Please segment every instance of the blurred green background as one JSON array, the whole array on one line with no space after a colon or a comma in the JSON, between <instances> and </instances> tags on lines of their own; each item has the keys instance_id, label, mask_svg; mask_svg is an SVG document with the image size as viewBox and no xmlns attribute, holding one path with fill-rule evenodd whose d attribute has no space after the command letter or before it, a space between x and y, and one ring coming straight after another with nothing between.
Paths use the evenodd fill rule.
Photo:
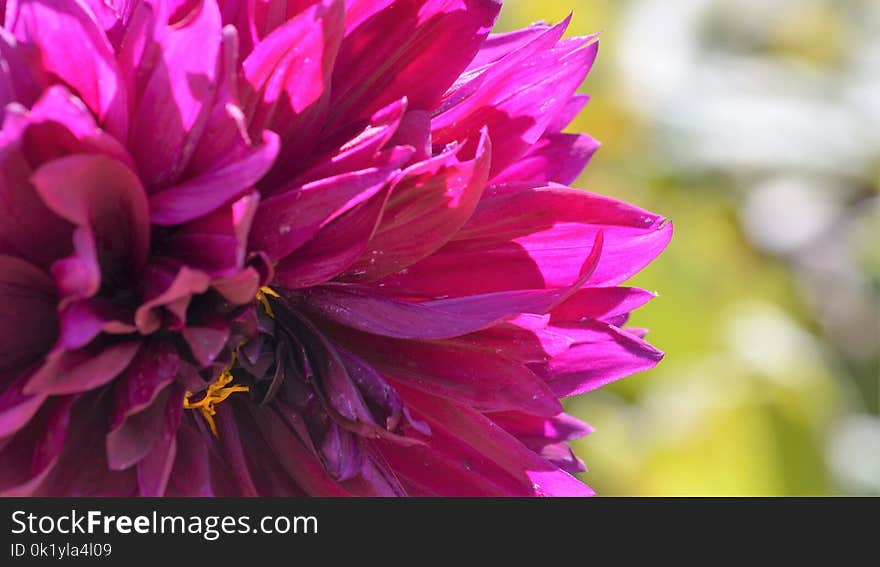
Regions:
<instances>
[{"instance_id":1,"label":"blurred green background","mask_svg":"<svg viewBox=\"0 0 880 567\"><path fill-rule=\"evenodd\" d=\"M590 470L582 478L603 495L783 495L880 494L880 369L880 248L880 1L871 0L507 0L499 30L517 29L539 20L555 22L574 12L568 36L601 32L600 58L582 89L594 98L569 130L590 132L604 144L575 186L621 198L669 217L675 224L674 240L662 257L631 282L659 293L659 297L632 317L631 325L651 328L648 339L668 354L657 368L567 402L568 410L595 426L597 432L574 444Z\"/></svg>"}]
</instances>

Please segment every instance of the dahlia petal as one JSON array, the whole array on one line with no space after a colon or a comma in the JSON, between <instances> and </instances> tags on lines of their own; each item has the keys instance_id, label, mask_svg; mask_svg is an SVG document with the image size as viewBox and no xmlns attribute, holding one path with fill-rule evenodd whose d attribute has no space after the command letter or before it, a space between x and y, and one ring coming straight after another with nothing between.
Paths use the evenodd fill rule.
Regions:
<instances>
[{"instance_id":1,"label":"dahlia petal","mask_svg":"<svg viewBox=\"0 0 880 567\"><path fill-rule=\"evenodd\" d=\"M319 455L322 465L327 473L339 483L354 478L361 472L365 459L360 447L359 437L335 423L331 422L321 444Z\"/></svg>"},{"instance_id":2,"label":"dahlia petal","mask_svg":"<svg viewBox=\"0 0 880 567\"><path fill-rule=\"evenodd\" d=\"M311 452L306 451L298 439L270 408L252 408L253 417L259 426L265 440L277 456L280 463L289 476L308 494L314 496L351 496L326 473L317 458Z\"/></svg>"},{"instance_id":3,"label":"dahlia petal","mask_svg":"<svg viewBox=\"0 0 880 567\"><path fill-rule=\"evenodd\" d=\"M32 377L24 389L25 394L54 395L70 394L88 391L108 383L127 367L141 346L137 341L129 341L106 346L94 345L75 351L55 351L48 356L46 362Z\"/></svg>"},{"instance_id":4,"label":"dahlia petal","mask_svg":"<svg viewBox=\"0 0 880 567\"><path fill-rule=\"evenodd\" d=\"M468 295L515 289L534 289L566 286L578 278L580 268L591 249L586 243L592 242L599 229L604 233L602 256L589 282L590 286L610 286L626 280L645 266L665 248L672 236L672 225L659 216L616 200L582 191L554 186L517 192L483 200L472 218L451 242L424 260L381 280L387 292L405 296L427 297Z\"/></svg>"},{"instance_id":5,"label":"dahlia petal","mask_svg":"<svg viewBox=\"0 0 880 567\"><path fill-rule=\"evenodd\" d=\"M562 353L555 355L548 363L534 367L535 371L545 379L554 393L560 397L566 397L593 390L615 380L653 367L663 358L664 354L638 337L607 323L587 320L579 323L576 328L565 328L562 332L573 336L574 344Z\"/></svg>"},{"instance_id":6,"label":"dahlia petal","mask_svg":"<svg viewBox=\"0 0 880 567\"><path fill-rule=\"evenodd\" d=\"M341 144L334 138L326 141L315 151L320 155L327 152L321 150L325 145L335 149L319 160L296 180L300 183L306 183L352 171L362 170L370 167L377 152L390 141L397 131L405 115L407 104L406 98L392 103L376 112L371 118L368 125L355 136ZM407 145L402 143L392 145Z\"/></svg>"},{"instance_id":7,"label":"dahlia petal","mask_svg":"<svg viewBox=\"0 0 880 567\"><path fill-rule=\"evenodd\" d=\"M56 464L65 442L72 407L77 397L73 395L49 400L33 419L8 442L0 448L0 460L5 464L0 469L0 496L28 496L51 471Z\"/></svg>"},{"instance_id":8,"label":"dahlia petal","mask_svg":"<svg viewBox=\"0 0 880 567\"><path fill-rule=\"evenodd\" d=\"M213 485L211 472L212 458L208 444L204 442L203 434L187 423L182 423L178 430L174 463L166 487L165 496L174 497L178 496L201 497L209 497L217 495Z\"/></svg>"},{"instance_id":9,"label":"dahlia petal","mask_svg":"<svg viewBox=\"0 0 880 567\"><path fill-rule=\"evenodd\" d=\"M429 159L432 151L431 142L431 120L429 112L416 110L406 113L390 142L392 145L406 145L415 148L416 152L413 157L413 161L423 161Z\"/></svg>"},{"instance_id":10,"label":"dahlia petal","mask_svg":"<svg viewBox=\"0 0 880 567\"><path fill-rule=\"evenodd\" d=\"M133 269L139 269L146 261L149 249L150 229L148 219L148 207L144 191L138 179L130 169L118 161L99 155L73 155L52 161L40 167L31 177L33 184L48 207L55 213L78 226L89 228L100 254L101 262L126 263Z\"/></svg>"},{"instance_id":11,"label":"dahlia petal","mask_svg":"<svg viewBox=\"0 0 880 567\"><path fill-rule=\"evenodd\" d=\"M213 281L211 287L227 300L236 305L242 305L252 300L264 282L257 270L250 266L230 276Z\"/></svg>"},{"instance_id":12,"label":"dahlia petal","mask_svg":"<svg viewBox=\"0 0 880 567\"><path fill-rule=\"evenodd\" d=\"M570 415L563 413L550 417L535 416L518 412L498 412L487 415L490 419L512 435L529 445L540 445L565 442L581 438L593 432L592 427Z\"/></svg>"},{"instance_id":13,"label":"dahlia petal","mask_svg":"<svg viewBox=\"0 0 880 567\"><path fill-rule=\"evenodd\" d=\"M65 442L55 464L40 482L32 487L31 496L54 497L62 496L71 497L135 496L137 492L136 478L132 471L110 471L106 458L105 437L106 418L104 401L106 398L99 395L81 397L73 409Z\"/></svg>"},{"instance_id":14,"label":"dahlia petal","mask_svg":"<svg viewBox=\"0 0 880 567\"><path fill-rule=\"evenodd\" d=\"M558 48L547 49L545 44L560 33L554 28L489 67L472 81L476 85L464 85L442 108L432 121L433 143L437 145L470 138L483 127L488 127L490 135L495 143L491 172L492 177L518 160L545 132L557 113L562 109L586 76L596 56L598 44L590 38L562 42ZM457 99L472 90L462 101Z\"/></svg>"},{"instance_id":15,"label":"dahlia petal","mask_svg":"<svg viewBox=\"0 0 880 567\"><path fill-rule=\"evenodd\" d=\"M415 341L393 340L371 335L363 335L348 330L342 331L349 340L340 342L354 349L355 353L397 384L403 382L426 392L467 403L482 411L520 410L532 414L550 416L558 414L563 409L557 398L543 381L526 367L478 344L473 344L465 338L440 341Z\"/></svg>"},{"instance_id":16,"label":"dahlia petal","mask_svg":"<svg viewBox=\"0 0 880 567\"><path fill-rule=\"evenodd\" d=\"M47 397L43 395L27 395L23 393L24 388L30 378L30 374L26 373L8 383L0 394L0 439L6 438L28 425Z\"/></svg>"},{"instance_id":17,"label":"dahlia petal","mask_svg":"<svg viewBox=\"0 0 880 567\"><path fill-rule=\"evenodd\" d=\"M167 488L176 458L177 450L176 427L172 430L167 424L164 435L154 443L153 447L145 457L137 463L137 477L140 496L149 497L159 497L164 496ZM182 412L179 408L180 404L173 405L169 403L167 407L169 411Z\"/></svg>"},{"instance_id":18,"label":"dahlia petal","mask_svg":"<svg viewBox=\"0 0 880 567\"><path fill-rule=\"evenodd\" d=\"M189 164L209 116L217 84L218 63L222 42L220 13L215 2L197 2L184 20L173 25L166 20L170 14L155 14L142 32L146 38L127 38L131 43L142 42L144 51L139 53L133 50L124 51L120 58L126 73L134 78L131 85L137 96L128 141L145 186L152 191L175 183Z\"/></svg>"},{"instance_id":19,"label":"dahlia petal","mask_svg":"<svg viewBox=\"0 0 880 567\"><path fill-rule=\"evenodd\" d=\"M511 182L531 182L537 185L545 185L549 183L556 183L567 185L575 181L601 144L587 134L564 134L558 133L544 136L530 148L522 158L502 171L491 180L492 184Z\"/></svg>"},{"instance_id":20,"label":"dahlia petal","mask_svg":"<svg viewBox=\"0 0 880 567\"><path fill-rule=\"evenodd\" d=\"M416 408L436 428L442 428L478 451L528 487L533 495L540 496L564 495L569 496L589 496L594 494L591 489L569 474L557 468L551 463L535 454L485 416L471 408L406 388L401 392L408 404Z\"/></svg>"},{"instance_id":21,"label":"dahlia petal","mask_svg":"<svg viewBox=\"0 0 880 567\"><path fill-rule=\"evenodd\" d=\"M515 495L526 496L531 494L515 486L504 486L504 481L510 483L506 474L477 452L441 431L434 436L435 442L429 447L402 448L390 443L377 443L383 456L398 478L407 495L415 497L499 497Z\"/></svg>"},{"instance_id":22,"label":"dahlia petal","mask_svg":"<svg viewBox=\"0 0 880 567\"><path fill-rule=\"evenodd\" d=\"M112 470L124 470L136 464L148 454L153 446L162 435L166 412L166 407L169 402L169 387L161 390L153 402L141 410L128 416L119 426L109 431L106 438L108 467ZM179 403L175 405L182 405L182 395Z\"/></svg>"},{"instance_id":23,"label":"dahlia petal","mask_svg":"<svg viewBox=\"0 0 880 567\"><path fill-rule=\"evenodd\" d=\"M149 334L158 329L162 321L162 307L176 318L175 325L182 327L191 295L203 293L210 287L210 277L202 271L192 269L185 266L181 267L175 272L167 266L158 264L147 266L144 277L146 290L144 294L148 299L138 308L135 314L135 323L141 334Z\"/></svg>"},{"instance_id":24,"label":"dahlia petal","mask_svg":"<svg viewBox=\"0 0 880 567\"><path fill-rule=\"evenodd\" d=\"M8 135L9 111L0 142L0 200L4 204L0 209L0 253L19 257L32 263L39 267L48 269L54 260L70 253L71 249L70 236L73 228L70 224L53 213L45 206L29 182L31 171L26 155L13 143L9 142L10 138L14 138L17 134ZM41 227L36 231L31 227Z\"/></svg>"},{"instance_id":25,"label":"dahlia petal","mask_svg":"<svg viewBox=\"0 0 880 567\"><path fill-rule=\"evenodd\" d=\"M75 0L61 4L44 0L18 0L16 4L17 10L12 23L7 22L8 27L22 43L37 45L41 52L43 65L46 71L55 75L71 87L98 117L104 128L120 139L125 139L128 125L127 99L123 82L113 49L89 8L80 0Z\"/></svg>"},{"instance_id":26,"label":"dahlia petal","mask_svg":"<svg viewBox=\"0 0 880 567\"><path fill-rule=\"evenodd\" d=\"M399 339L448 339L477 331L522 313L546 313L575 293L588 280L600 258L602 247L600 232L580 279L569 288L542 290L524 290L483 294L450 299L416 302L399 300L382 295L372 288L342 284L314 287L305 292L307 299L307 309L325 318L365 332Z\"/></svg>"},{"instance_id":27,"label":"dahlia petal","mask_svg":"<svg viewBox=\"0 0 880 567\"><path fill-rule=\"evenodd\" d=\"M276 282L289 289L295 289L318 285L328 281L349 269L355 261L363 255L371 238L374 234L389 195L389 191L383 191L349 211L319 230L313 238L276 265Z\"/></svg>"},{"instance_id":28,"label":"dahlia petal","mask_svg":"<svg viewBox=\"0 0 880 567\"><path fill-rule=\"evenodd\" d=\"M136 328L133 323L133 311L119 306L110 300L99 298L91 298L70 302L60 313L60 333L59 342L67 350L75 350L86 346L102 332L117 334L123 334L135 332Z\"/></svg>"},{"instance_id":29,"label":"dahlia petal","mask_svg":"<svg viewBox=\"0 0 880 567\"><path fill-rule=\"evenodd\" d=\"M406 491L396 477L392 469L377 451L370 449L365 458L357 477L343 483L343 486L355 496L376 497L398 497L407 496Z\"/></svg>"},{"instance_id":30,"label":"dahlia petal","mask_svg":"<svg viewBox=\"0 0 880 567\"><path fill-rule=\"evenodd\" d=\"M203 325L186 327L181 333L183 337L186 341L197 362L203 367L210 365L217 357L226 345L230 335L230 331L228 326L223 320L218 320L211 326Z\"/></svg>"},{"instance_id":31,"label":"dahlia petal","mask_svg":"<svg viewBox=\"0 0 880 567\"><path fill-rule=\"evenodd\" d=\"M534 450L537 454L563 471L570 474L575 474L587 471L585 463L577 456L569 445L565 443L558 443L546 445L538 447L530 447L527 442L523 444Z\"/></svg>"},{"instance_id":32,"label":"dahlia petal","mask_svg":"<svg viewBox=\"0 0 880 567\"><path fill-rule=\"evenodd\" d=\"M491 33L481 45L479 50L469 64L467 72L498 61L508 54L518 50L554 27L543 23L536 23L526 28L509 32L497 33ZM571 19L567 18L566 23Z\"/></svg>"},{"instance_id":33,"label":"dahlia petal","mask_svg":"<svg viewBox=\"0 0 880 567\"><path fill-rule=\"evenodd\" d=\"M338 346L336 350L345 367L347 373L365 400L375 407L381 409L380 415L384 418L384 424L379 419L381 425L390 431L395 431L403 416L403 403L399 396L392 386L374 369L352 353Z\"/></svg>"},{"instance_id":34,"label":"dahlia petal","mask_svg":"<svg viewBox=\"0 0 880 567\"><path fill-rule=\"evenodd\" d=\"M278 260L287 256L316 235L320 229L359 204L371 198L382 190L398 168L409 156L411 152L400 154L393 152L386 155L383 161L368 169L341 175L308 184L265 199L257 212L250 237L251 248L265 252L271 259Z\"/></svg>"},{"instance_id":35,"label":"dahlia petal","mask_svg":"<svg viewBox=\"0 0 880 567\"><path fill-rule=\"evenodd\" d=\"M34 46L24 46L18 43L13 35L3 27L0 31L0 123L2 123L6 106L11 103L16 102L27 108L31 107L34 102L46 86L47 78L42 68L39 52Z\"/></svg>"},{"instance_id":36,"label":"dahlia petal","mask_svg":"<svg viewBox=\"0 0 880 567\"><path fill-rule=\"evenodd\" d=\"M259 146L252 148L238 161L228 163L199 177L187 181L183 184L150 195L149 201L151 222L158 225L176 225L190 221L215 211L224 204L248 191L270 168L278 152L279 144L277 135L268 131L263 133L263 143Z\"/></svg>"},{"instance_id":37,"label":"dahlia petal","mask_svg":"<svg viewBox=\"0 0 880 567\"><path fill-rule=\"evenodd\" d=\"M4 375L21 373L28 366L38 361L40 357L50 349L57 335L57 327L55 309L57 298L53 282L46 273L37 267L23 260L10 256L0 255L0 372Z\"/></svg>"},{"instance_id":38,"label":"dahlia petal","mask_svg":"<svg viewBox=\"0 0 880 567\"><path fill-rule=\"evenodd\" d=\"M42 162L57 158L59 153L65 154L74 152L91 153L100 153L117 160L128 166L133 167L133 160L124 147L115 137L99 127L94 117L78 97L65 87L60 85L53 85L46 89L32 107L27 117L28 129L22 136L27 142L27 150L31 157L32 162ZM77 142L70 140L71 135Z\"/></svg>"},{"instance_id":39,"label":"dahlia petal","mask_svg":"<svg viewBox=\"0 0 880 567\"><path fill-rule=\"evenodd\" d=\"M213 277L228 277L242 269L245 262L248 233L259 202L259 195L251 194L242 197L236 201L207 215L177 227L167 243L168 255L188 266L202 271Z\"/></svg>"},{"instance_id":40,"label":"dahlia petal","mask_svg":"<svg viewBox=\"0 0 880 567\"><path fill-rule=\"evenodd\" d=\"M656 297L656 294L642 289L629 287L588 287L580 290L561 304L554 308L552 318L553 323L578 321L585 317L604 321L627 314L641 307Z\"/></svg>"},{"instance_id":41,"label":"dahlia petal","mask_svg":"<svg viewBox=\"0 0 880 567\"><path fill-rule=\"evenodd\" d=\"M394 188L380 223L363 256L351 269L350 279L361 281L375 279L400 270L428 256L448 242L472 215L480 200L487 178L491 157L491 145L484 131L473 160L461 161L453 152L445 153L404 171L400 180Z\"/></svg>"},{"instance_id":42,"label":"dahlia petal","mask_svg":"<svg viewBox=\"0 0 880 567\"><path fill-rule=\"evenodd\" d=\"M216 418L220 442L223 448L224 455L238 486L242 496L250 497L259 495L250 471L245 454L246 449L239 430L239 426L232 409L224 404L217 408L218 414Z\"/></svg>"},{"instance_id":43,"label":"dahlia petal","mask_svg":"<svg viewBox=\"0 0 880 567\"><path fill-rule=\"evenodd\" d=\"M322 0L276 29L260 42L246 58L242 65L246 89L242 97L243 108L250 121L251 132L268 129L278 133L283 143L278 162L283 173L284 163L296 161L315 144L327 111L329 96L330 75L342 37L345 13L343 1L339 0Z\"/></svg>"},{"instance_id":44,"label":"dahlia petal","mask_svg":"<svg viewBox=\"0 0 880 567\"><path fill-rule=\"evenodd\" d=\"M99 292L101 284L101 267L95 239L89 227L80 227L75 230L72 236L74 251L71 256L58 260L51 266L51 272L55 280L57 289L62 299L60 307L64 307L71 302L94 296Z\"/></svg>"},{"instance_id":45,"label":"dahlia petal","mask_svg":"<svg viewBox=\"0 0 880 567\"><path fill-rule=\"evenodd\" d=\"M159 393L169 385L177 376L181 363L175 348L170 343L163 341L150 341L141 348L132 362L121 376L114 383L114 408L108 425L111 431L118 430L128 418L137 414L153 405Z\"/></svg>"},{"instance_id":46,"label":"dahlia petal","mask_svg":"<svg viewBox=\"0 0 880 567\"><path fill-rule=\"evenodd\" d=\"M545 135L560 133L574 120L583 109L590 99L590 95L581 94L577 94L570 97L566 103L558 110L548 126Z\"/></svg>"},{"instance_id":47,"label":"dahlia petal","mask_svg":"<svg viewBox=\"0 0 880 567\"><path fill-rule=\"evenodd\" d=\"M358 23L357 27L347 27L345 40L340 49L333 75L332 115L330 122L340 125L365 116L395 100L406 96L412 109L430 110L468 64L489 32L500 10L500 2L493 0L462 0L458 2L443 0L413 1L403 0L383 5Z\"/></svg>"}]
</instances>

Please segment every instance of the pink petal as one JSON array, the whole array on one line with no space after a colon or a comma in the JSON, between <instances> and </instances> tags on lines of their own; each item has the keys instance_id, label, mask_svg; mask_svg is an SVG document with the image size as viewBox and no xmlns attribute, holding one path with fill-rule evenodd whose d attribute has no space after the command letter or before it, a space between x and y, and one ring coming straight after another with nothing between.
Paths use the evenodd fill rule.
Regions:
<instances>
[{"instance_id":1,"label":"pink petal","mask_svg":"<svg viewBox=\"0 0 880 567\"><path fill-rule=\"evenodd\" d=\"M134 358L140 346L138 341L129 341L106 346L95 345L75 351L55 351L47 358L46 362L33 376L24 389L25 394L58 395L80 393L97 388L109 382L118 376Z\"/></svg>"},{"instance_id":2,"label":"pink petal","mask_svg":"<svg viewBox=\"0 0 880 567\"><path fill-rule=\"evenodd\" d=\"M391 194L380 224L361 259L351 267L349 279L355 281L367 281L379 278L402 269L428 256L448 242L469 219L479 203L487 177L492 154L491 145L484 132L480 139L476 154L472 160L460 160L452 151L407 169Z\"/></svg>"},{"instance_id":3,"label":"pink petal","mask_svg":"<svg viewBox=\"0 0 880 567\"><path fill-rule=\"evenodd\" d=\"M540 185L555 183L567 185L575 181L600 145L595 139L585 134L562 134L558 133L544 136L529 149L523 157L502 171L491 180L492 184L527 181Z\"/></svg>"},{"instance_id":4,"label":"pink petal","mask_svg":"<svg viewBox=\"0 0 880 567\"><path fill-rule=\"evenodd\" d=\"M380 281L388 293L419 297L458 296L516 289L532 289L567 286L577 279L582 266L591 249L590 244L600 229L605 236L602 257L589 283L592 287L614 285L627 279L640 270L662 251L671 238L672 226L664 218L613 199L578 190L558 187L525 190L483 200L472 218L451 242L424 260Z\"/></svg>"},{"instance_id":5,"label":"pink petal","mask_svg":"<svg viewBox=\"0 0 880 567\"><path fill-rule=\"evenodd\" d=\"M95 20L91 11L81 0L73 0L60 4L43 0L17 0L17 12L7 26L23 44L36 44L41 52L43 65L47 72L52 73L71 87L98 117L103 126L119 139L125 139L128 123L127 96L113 49L103 31Z\"/></svg>"},{"instance_id":6,"label":"pink petal","mask_svg":"<svg viewBox=\"0 0 880 567\"><path fill-rule=\"evenodd\" d=\"M32 175L31 180L45 203L56 214L76 225L88 229L98 248L102 265L126 264L137 271L146 262L150 241L150 230L146 197L138 178L131 170L118 161L99 155L73 155L44 164Z\"/></svg>"},{"instance_id":7,"label":"pink petal","mask_svg":"<svg viewBox=\"0 0 880 567\"><path fill-rule=\"evenodd\" d=\"M58 327L55 309L58 302L53 282L47 274L35 266L23 260L9 256L0 255L0 372L4 375L18 375L48 352L57 336Z\"/></svg>"},{"instance_id":8,"label":"pink petal","mask_svg":"<svg viewBox=\"0 0 880 567\"><path fill-rule=\"evenodd\" d=\"M139 6L131 24L119 58L135 98L133 118L128 138L129 146L137 162L140 176L151 191L176 183L189 163L209 117L217 84L218 59L221 51L221 24L219 10L214 2L199 2L183 21L172 24L166 6L161 3L155 14L145 5Z\"/></svg>"},{"instance_id":9,"label":"pink petal","mask_svg":"<svg viewBox=\"0 0 880 567\"><path fill-rule=\"evenodd\" d=\"M268 129L278 133L282 142L282 148L278 161L279 166L267 182L290 179L284 164L297 162L315 143L325 118L329 99L330 75L342 35L345 14L343 2L336 0L322 0L276 29L258 44L243 62L243 78L246 86L242 98L243 111L250 119L250 132Z\"/></svg>"},{"instance_id":10,"label":"pink petal","mask_svg":"<svg viewBox=\"0 0 880 567\"><path fill-rule=\"evenodd\" d=\"M379 193L366 202L359 205L319 230L313 238L291 254L279 262L276 268L276 282L289 289L311 287L328 281L349 269L356 260L363 255L370 239L374 234L389 194L387 190Z\"/></svg>"},{"instance_id":11,"label":"pink petal","mask_svg":"<svg viewBox=\"0 0 880 567\"><path fill-rule=\"evenodd\" d=\"M343 342L386 377L436 395L465 402L482 411L519 410L529 413L549 416L558 414L562 408L557 398L540 378L520 363L498 354L494 349L484 347L465 338L436 341L395 340L346 330L338 332L347 338Z\"/></svg>"},{"instance_id":12,"label":"pink petal","mask_svg":"<svg viewBox=\"0 0 880 567\"><path fill-rule=\"evenodd\" d=\"M319 230L343 214L378 194L393 177L397 169L409 156L411 152L401 154L394 152L386 155L384 159L371 168L341 175L304 185L266 199L262 202L254 220L250 241L251 249L265 252L273 260L284 258L316 235Z\"/></svg>"},{"instance_id":13,"label":"pink petal","mask_svg":"<svg viewBox=\"0 0 880 567\"><path fill-rule=\"evenodd\" d=\"M184 183L153 194L149 197L151 222L158 225L178 225L215 211L223 205L249 191L254 184L269 170L279 149L278 137L273 132L264 132L262 144L249 150L239 161L231 162Z\"/></svg>"},{"instance_id":14,"label":"pink petal","mask_svg":"<svg viewBox=\"0 0 880 567\"><path fill-rule=\"evenodd\" d=\"M364 19L364 14L352 16L357 25L349 22L333 75L332 114L330 121L338 126L369 114L393 101L407 96L411 109L430 110L465 68L491 29L500 9L500 3L493 0L464 0L452 3L447 0L401 1L368 8L370 15Z\"/></svg>"}]
</instances>

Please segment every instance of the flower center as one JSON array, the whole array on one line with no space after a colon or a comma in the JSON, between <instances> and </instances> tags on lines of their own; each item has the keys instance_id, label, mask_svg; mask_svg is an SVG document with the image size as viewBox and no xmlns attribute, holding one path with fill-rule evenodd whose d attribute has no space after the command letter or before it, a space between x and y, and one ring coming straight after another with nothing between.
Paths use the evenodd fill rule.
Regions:
<instances>
[{"instance_id":1,"label":"flower center","mask_svg":"<svg viewBox=\"0 0 880 567\"><path fill-rule=\"evenodd\" d=\"M232 361L228 367L224 369L215 381L209 385L205 394L202 398L195 402L191 401L193 393L186 391L184 399L184 409L199 410L215 437L219 437L215 421L213 416L216 415L216 405L224 401L231 395L238 392L248 392L250 387L237 384L230 385L234 379L231 371L236 362L234 353ZM256 295L256 300L270 317L274 318L274 313L271 307L268 297L280 298L279 294L266 285L259 289Z\"/></svg>"},{"instance_id":2,"label":"flower center","mask_svg":"<svg viewBox=\"0 0 880 567\"><path fill-rule=\"evenodd\" d=\"M230 385L234 378L231 372L231 364L229 368L224 369L215 381L209 385L205 394L201 399L195 402L191 402L192 392L185 392L184 405L184 409L198 409L207 423L215 437L219 437L217 427L213 417L216 413L215 406L225 400L233 393L249 391L249 387L235 384Z\"/></svg>"},{"instance_id":3,"label":"flower center","mask_svg":"<svg viewBox=\"0 0 880 567\"><path fill-rule=\"evenodd\" d=\"M260 303L267 315L273 318L275 316L268 299L269 296L276 298L280 298L280 295L269 287L265 286L258 290L256 297L257 301Z\"/></svg>"}]
</instances>

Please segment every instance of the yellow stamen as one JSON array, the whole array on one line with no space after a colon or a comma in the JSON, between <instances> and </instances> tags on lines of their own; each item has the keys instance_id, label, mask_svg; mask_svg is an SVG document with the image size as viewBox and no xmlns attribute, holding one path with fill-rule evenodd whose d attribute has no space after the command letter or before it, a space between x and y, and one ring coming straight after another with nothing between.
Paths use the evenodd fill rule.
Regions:
<instances>
[{"instance_id":1,"label":"yellow stamen","mask_svg":"<svg viewBox=\"0 0 880 567\"><path fill-rule=\"evenodd\" d=\"M190 398L194 395L190 392L185 392L184 405L184 409L197 409L208 424L215 437L219 437L217 427L213 417L216 413L215 405L220 403L227 399L233 393L249 391L249 387L235 384L228 386L234 379L229 367L225 368L213 383L209 385L203 397L199 400L191 403Z\"/></svg>"},{"instance_id":2,"label":"yellow stamen","mask_svg":"<svg viewBox=\"0 0 880 567\"><path fill-rule=\"evenodd\" d=\"M256 296L257 301L262 305L264 310L270 317L274 318L274 313L266 296L280 298L280 295L269 287L265 286L259 289Z\"/></svg>"}]
</instances>

